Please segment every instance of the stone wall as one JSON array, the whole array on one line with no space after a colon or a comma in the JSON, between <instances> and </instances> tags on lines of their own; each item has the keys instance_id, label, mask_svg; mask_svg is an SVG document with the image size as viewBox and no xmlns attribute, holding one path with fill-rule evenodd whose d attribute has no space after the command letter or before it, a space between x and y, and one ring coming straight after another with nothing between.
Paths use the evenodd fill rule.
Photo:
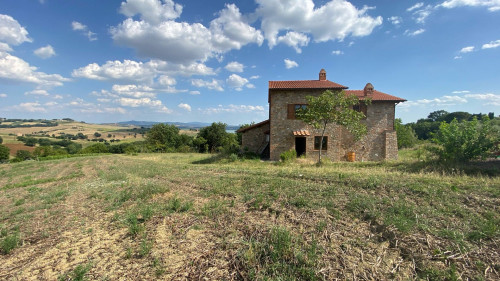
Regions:
<instances>
[{"instance_id":1,"label":"stone wall","mask_svg":"<svg viewBox=\"0 0 500 281\"><path fill-rule=\"evenodd\" d=\"M250 129L242 134L242 148L246 150L260 154L262 150L267 143L266 136L265 132L269 131L269 122L262 125L251 129Z\"/></svg>"},{"instance_id":2,"label":"stone wall","mask_svg":"<svg viewBox=\"0 0 500 281\"><path fill-rule=\"evenodd\" d=\"M385 159L388 160L397 160L398 156L397 134L395 130L387 130L385 133L386 138L385 147Z\"/></svg>"},{"instance_id":3,"label":"stone wall","mask_svg":"<svg viewBox=\"0 0 500 281\"><path fill-rule=\"evenodd\" d=\"M322 155L327 157L334 161L339 161L346 160L347 152L354 151L356 154L356 161L377 161L385 159L392 159L397 158L397 137L388 131L393 131L395 106L394 102L375 101L367 107L367 119L363 121L368 126L368 134L360 141L353 143L351 134L346 130L335 125L328 125L325 134L328 138L328 143L326 151L322 151ZM270 160L279 160L279 155L283 152L288 150L295 149L295 137L292 131L307 130L311 133L306 138L306 157L316 159L319 152L314 150L314 136L321 136L321 130L317 130L300 120L292 119L288 119L288 104L306 104L306 96L312 95L316 96L320 95L325 90L272 90L270 93ZM394 148L393 141L396 140L396 147Z\"/></svg>"}]
</instances>

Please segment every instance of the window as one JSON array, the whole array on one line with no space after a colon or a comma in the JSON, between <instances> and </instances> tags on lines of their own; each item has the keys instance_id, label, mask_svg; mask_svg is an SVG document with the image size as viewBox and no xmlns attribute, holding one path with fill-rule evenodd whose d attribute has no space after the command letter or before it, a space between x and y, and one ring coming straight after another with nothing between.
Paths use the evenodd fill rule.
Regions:
<instances>
[{"instance_id":1,"label":"window","mask_svg":"<svg viewBox=\"0 0 500 281\"><path fill-rule=\"evenodd\" d=\"M355 111L363 113L366 116L362 119L366 119L367 117L367 105L363 103L359 103L358 105L354 105L353 107L353 111L354 109Z\"/></svg>"},{"instance_id":2,"label":"window","mask_svg":"<svg viewBox=\"0 0 500 281\"><path fill-rule=\"evenodd\" d=\"M298 110L300 109L304 109L308 106L305 104L288 104L288 111L287 118L290 119L297 119L297 115L296 115Z\"/></svg>"},{"instance_id":3,"label":"window","mask_svg":"<svg viewBox=\"0 0 500 281\"><path fill-rule=\"evenodd\" d=\"M314 150L319 150L320 148L320 146L321 136L315 136L314 139ZM327 150L328 144L328 137L324 135L323 140L322 150Z\"/></svg>"}]
</instances>

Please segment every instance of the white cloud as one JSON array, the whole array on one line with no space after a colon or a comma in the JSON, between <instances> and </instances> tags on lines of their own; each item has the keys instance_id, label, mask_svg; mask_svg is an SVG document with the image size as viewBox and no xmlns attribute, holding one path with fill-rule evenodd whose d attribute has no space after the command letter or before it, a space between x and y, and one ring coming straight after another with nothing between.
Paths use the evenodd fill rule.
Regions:
<instances>
[{"instance_id":1,"label":"white cloud","mask_svg":"<svg viewBox=\"0 0 500 281\"><path fill-rule=\"evenodd\" d=\"M450 9L451 8L461 7L466 6L470 6L474 7L479 6L488 7L489 12L490 11L496 11L500 10L500 1L496 0L447 0L440 4L439 6Z\"/></svg>"},{"instance_id":2,"label":"white cloud","mask_svg":"<svg viewBox=\"0 0 500 281\"><path fill-rule=\"evenodd\" d=\"M392 24L398 26L402 23L402 18L398 16L393 16L386 19Z\"/></svg>"},{"instance_id":3,"label":"white cloud","mask_svg":"<svg viewBox=\"0 0 500 281\"><path fill-rule=\"evenodd\" d=\"M255 79L259 79L261 77L259 75L255 75L250 77L251 80Z\"/></svg>"},{"instance_id":4,"label":"white cloud","mask_svg":"<svg viewBox=\"0 0 500 281\"><path fill-rule=\"evenodd\" d=\"M59 95L55 94L57 95L55 95L51 98L58 99L63 99L63 96Z\"/></svg>"},{"instance_id":5,"label":"white cloud","mask_svg":"<svg viewBox=\"0 0 500 281\"><path fill-rule=\"evenodd\" d=\"M12 45L19 45L25 42L32 42L32 39L29 38L27 30L23 27L12 17L8 15L0 14L0 42ZM7 45L7 49L11 49ZM5 49L5 45L3 48ZM8 50L3 50L6 51Z\"/></svg>"},{"instance_id":6,"label":"white cloud","mask_svg":"<svg viewBox=\"0 0 500 281\"><path fill-rule=\"evenodd\" d=\"M466 90L463 90L459 91L454 91L451 93L455 94L459 94L470 93L470 91Z\"/></svg>"},{"instance_id":7,"label":"white cloud","mask_svg":"<svg viewBox=\"0 0 500 281\"><path fill-rule=\"evenodd\" d=\"M8 95L4 93L0 93L0 98L6 98Z\"/></svg>"},{"instance_id":8,"label":"white cloud","mask_svg":"<svg viewBox=\"0 0 500 281\"><path fill-rule=\"evenodd\" d=\"M25 103L22 103L12 107L16 110L22 112L43 112L41 113L46 112L46 108L42 107L40 103L36 102L29 102Z\"/></svg>"},{"instance_id":9,"label":"white cloud","mask_svg":"<svg viewBox=\"0 0 500 281\"><path fill-rule=\"evenodd\" d=\"M495 40L497 41L491 41L490 43L484 44L482 45L482 49L484 49L495 48L500 47L500 40Z\"/></svg>"},{"instance_id":10,"label":"white cloud","mask_svg":"<svg viewBox=\"0 0 500 281\"><path fill-rule=\"evenodd\" d=\"M283 36L279 36L277 39L277 43L283 43L289 46L294 48L297 53L301 53L302 51L300 47L304 47L308 45L310 39L306 34L298 32L290 31Z\"/></svg>"},{"instance_id":11,"label":"white cloud","mask_svg":"<svg viewBox=\"0 0 500 281\"><path fill-rule=\"evenodd\" d=\"M470 46L462 48L459 52L462 53L466 53L473 52L475 47L473 46Z\"/></svg>"},{"instance_id":12,"label":"white cloud","mask_svg":"<svg viewBox=\"0 0 500 281\"><path fill-rule=\"evenodd\" d=\"M174 19L179 17L182 12L182 5L176 4L171 0L165 0L161 1L155 0L127 0L121 3L120 12L121 13L128 17L132 17L138 14L140 15L141 20L146 21L150 23L157 24L163 21Z\"/></svg>"},{"instance_id":13,"label":"white cloud","mask_svg":"<svg viewBox=\"0 0 500 281\"><path fill-rule=\"evenodd\" d=\"M485 105L500 106L500 95L496 94L488 93L486 94L466 94L465 97L468 98L479 100L481 100L485 102Z\"/></svg>"},{"instance_id":14,"label":"white cloud","mask_svg":"<svg viewBox=\"0 0 500 281\"><path fill-rule=\"evenodd\" d=\"M140 56L150 57L180 64L186 64L205 60L211 57L216 57L225 52L235 49L239 49L243 46L250 43L262 44L263 38L262 33L249 25L234 4L227 5L210 24L208 28L199 23L176 22L164 16L160 16L165 9L158 0L151 0L147 3L156 3L149 6L151 10L147 12L142 9L133 10L141 16L140 22L129 17L117 26L110 29L113 38L116 43L134 48ZM168 1L165 5L169 5L174 2ZM182 9L177 9L179 16Z\"/></svg>"},{"instance_id":15,"label":"white cloud","mask_svg":"<svg viewBox=\"0 0 500 281\"><path fill-rule=\"evenodd\" d=\"M47 102L43 105L46 106L50 106L48 107L58 105L58 103L53 101L51 102Z\"/></svg>"},{"instance_id":16,"label":"white cloud","mask_svg":"<svg viewBox=\"0 0 500 281\"><path fill-rule=\"evenodd\" d=\"M32 91L26 92L25 91L25 95L29 95L42 96L49 96L49 93L45 90L39 89L37 89Z\"/></svg>"},{"instance_id":17,"label":"white cloud","mask_svg":"<svg viewBox=\"0 0 500 281\"><path fill-rule=\"evenodd\" d=\"M248 113L252 112L259 113L264 113L266 109L262 106L242 105L235 105L231 104L227 106L219 105L216 107L212 107L204 109L198 109L203 112L201 113L208 114L215 114L227 112L234 113Z\"/></svg>"},{"instance_id":18,"label":"white cloud","mask_svg":"<svg viewBox=\"0 0 500 281\"><path fill-rule=\"evenodd\" d=\"M81 68L73 70L72 75L74 77L84 78L96 80L108 80L134 82L147 82L152 83L156 71L151 66L151 65L129 60L124 60L123 62L119 61L107 61L104 65L100 66L96 63L93 63Z\"/></svg>"},{"instance_id":19,"label":"white cloud","mask_svg":"<svg viewBox=\"0 0 500 281\"><path fill-rule=\"evenodd\" d=\"M336 50L332 51L332 54L335 55L340 55L344 54L344 52L339 50Z\"/></svg>"},{"instance_id":20,"label":"white cloud","mask_svg":"<svg viewBox=\"0 0 500 281\"><path fill-rule=\"evenodd\" d=\"M111 95L109 96L116 97L116 95L120 96L124 96L136 98L142 98L146 97L151 98L155 98L156 96L153 89L147 86L141 85L113 85L112 88L113 93L116 94L115 96ZM106 92L101 92L104 93Z\"/></svg>"},{"instance_id":21,"label":"white cloud","mask_svg":"<svg viewBox=\"0 0 500 281\"><path fill-rule=\"evenodd\" d=\"M34 54L43 59L46 59L56 55L56 54L52 46L51 45L47 45L47 46L39 48L34 51Z\"/></svg>"},{"instance_id":22,"label":"white cloud","mask_svg":"<svg viewBox=\"0 0 500 281\"><path fill-rule=\"evenodd\" d=\"M244 66L244 65L238 62L234 61L229 63L225 66L226 71L227 70L233 72L239 72L239 73L243 72Z\"/></svg>"},{"instance_id":23,"label":"white cloud","mask_svg":"<svg viewBox=\"0 0 500 281\"><path fill-rule=\"evenodd\" d=\"M424 7L425 8L415 10L413 13L414 18L416 22L420 24L424 24L427 18L434 12L435 8L435 7L431 5L428 5Z\"/></svg>"},{"instance_id":24,"label":"white cloud","mask_svg":"<svg viewBox=\"0 0 500 281\"><path fill-rule=\"evenodd\" d=\"M413 101L410 100L406 102L399 105L397 106L400 108L406 108L418 106L425 107L448 106L467 103L468 101L464 97L456 96L452 96L446 95L441 97L432 99L424 99Z\"/></svg>"},{"instance_id":25,"label":"white cloud","mask_svg":"<svg viewBox=\"0 0 500 281\"><path fill-rule=\"evenodd\" d=\"M285 67L288 69L295 68L293 67L298 67L298 63L294 61L288 59L284 59Z\"/></svg>"},{"instance_id":26,"label":"white cloud","mask_svg":"<svg viewBox=\"0 0 500 281\"><path fill-rule=\"evenodd\" d=\"M406 30L404 33L405 35L410 36L415 36L421 34L425 32L425 29L419 29L414 31Z\"/></svg>"},{"instance_id":27,"label":"white cloud","mask_svg":"<svg viewBox=\"0 0 500 281\"><path fill-rule=\"evenodd\" d=\"M162 106L162 102L159 100L157 100L149 98L127 98L123 97L116 100L119 104L123 106L134 107L144 106L153 107L157 107Z\"/></svg>"},{"instance_id":28,"label":"white cloud","mask_svg":"<svg viewBox=\"0 0 500 281\"><path fill-rule=\"evenodd\" d=\"M200 91L189 91L189 94L194 95L200 95L201 94Z\"/></svg>"},{"instance_id":29,"label":"white cloud","mask_svg":"<svg viewBox=\"0 0 500 281\"><path fill-rule=\"evenodd\" d=\"M158 78L158 83L163 86L172 86L177 84L175 83L177 83L175 79L166 75L163 75Z\"/></svg>"},{"instance_id":30,"label":"white cloud","mask_svg":"<svg viewBox=\"0 0 500 281\"><path fill-rule=\"evenodd\" d=\"M213 90L219 91L223 91L224 90L220 84L220 81L213 79L211 80L213 81L207 81L200 79L194 79L192 80L191 81L192 85L198 87L202 87L207 88Z\"/></svg>"},{"instance_id":31,"label":"white cloud","mask_svg":"<svg viewBox=\"0 0 500 281\"><path fill-rule=\"evenodd\" d=\"M342 40L350 35L355 36L366 36L370 34L374 28L382 24L383 19L379 16L374 18L366 14L370 8L366 6L359 10L349 2L344 0L332 0L321 6L315 7L313 0L256 0L259 6L255 12L261 19L261 27L268 42L270 49L279 43L279 33L282 31L311 34L315 42L323 42L331 40ZM302 38L301 43L305 44L304 38ZM282 40L285 44L287 41Z\"/></svg>"},{"instance_id":32,"label":"white cloud","mask_svg":"<svg viewBox=\"0 0 500 281\"><path fill-rule=\"evenodd\" d=\"M191 110L191 106L189 104L181 103L177 106L180 108L190 112Z\"/></svg>"},{"instance_id":33,"label":"white cloud","mask_svg":"<svg viewBox=\"0 0 500 281\"><path fill-rule=\"evenodd\" d=\"M93 41L97 40L96 34L93 32L89 30L87 26L79 22L75 21L73 21L72 24L72 29L75 31L79 31L89 39L89 41Z\"/></svg>"},{"instance_id":34,"label":"white cloud","mask_svg":"<svg viewBox=\"0 0 500 281\"><path fill-rule=\"evenodd\" d=\"M70 80L58 74L47 74L43 72L38 72L36 67L32 66L28 63L20 58L16 57L4 52L0 52L0 80L4 79L7 80L21 82L26 82L38 84L40 86L44 86L48 87L55 86L61 86L64 82Z\"/></svg>"},{"instance_id":35,"label":"white cloud","mask_svg":"<svg viewBox=\"0 0 500 281\"><path fill-rule=\"evenodd\" d=\"M409 12L420 8L423 7L424 3L423 2L419 2L407 9L408 12L409 10Z\"/></svg>"},{"instance_id":36,"label":"white cloud","mask_svg":"<svg viewBox=\"0 0 500 281\"><path fill-rule=\"evenodd\" d=\"M6 43L4 43L0 42L0 52L10 52L14 50Z\"/></svg>"},{"instance_id":37,"label":"white cloud","mask_svg":"<svg viewBox=\"0 0 500 281\"><path fill-rule=\"evenodd\" d=\"M238 91L242 91L242 87L246 86L248 88L254 88L254 85L249 83L249 80L240 76L236 74L231 74L226 81L226 84L230 87L234 88Z\"/></svg>"},{"instance_id":38,"label":"white cloud","mask_svg":"<svg viewBox=\"0 0 500 281\"><path fill-rule=\"evenodd\" d=\"M454 59L461 59L463 57L461 56L455 56Z\"/></svg>"}]
</instances>

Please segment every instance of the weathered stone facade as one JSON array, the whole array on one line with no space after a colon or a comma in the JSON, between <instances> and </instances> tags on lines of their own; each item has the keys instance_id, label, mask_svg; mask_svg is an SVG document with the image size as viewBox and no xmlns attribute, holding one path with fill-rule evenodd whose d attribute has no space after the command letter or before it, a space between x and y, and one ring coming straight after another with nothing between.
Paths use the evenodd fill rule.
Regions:
<instances>
[{"instance_id":1,"label":"weathered stone facade","mask_svg":"<svg viewBox=\"0 0 500 281\"><path fill-rule=\"evenodd\" d=\"M326 73L323 69L318 80L290 81L270 81L269 98L269 119L243 131L243 147L248 147L250 151L261 153L259 150L266 146L265 133L269 130L269 144L270 160L279 160L281 153L292 149L304 151L307 158L317 158L319 152L314 146L315 137L321 137L321 130L318 130L291 116L290 106L306 104L306 96L319 96L326 90L341 91L347 87L326 80ZM366 119L362 121L367 125L368 133L359 142L354 142L351 134L345 129L337 125L329 124L326 129L327 147L322 151L322 155L334 161L340 161L347 160L347 152L355 152L357 161L378 161L386 159L397 159L397 136L394 130L395 104L405 100L373 90L373 85L368 83L364 90L346 91L346 94L356 94L361 100L368 97L372 99L372 103L366 107Z\"/></svg>"}]
</instances>

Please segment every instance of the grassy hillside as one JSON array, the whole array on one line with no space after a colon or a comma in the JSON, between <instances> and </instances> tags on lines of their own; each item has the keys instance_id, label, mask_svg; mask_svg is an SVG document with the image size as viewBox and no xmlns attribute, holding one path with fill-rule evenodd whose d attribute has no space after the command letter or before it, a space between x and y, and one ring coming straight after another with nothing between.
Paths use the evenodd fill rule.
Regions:
<instances>
[{"instance_id":1,"label":"grassy hillside","mask_svg":"<svg viewBox=\"0 0 500 281\"><path fill-rule=\"evenodd\" d=\"M0 165L0 279L81 280L84 276L91 280L116 280L121 277L130 280L200 280L306 280L359 279L498 280L500 269L500 177L468 176L458 171L451 174L423 172L418 163L334 163L318 168L309 163L284 165L257 161L213 162L206 154L141 154L137 156L113 155Z\"/></svg>"}]
</instances>

